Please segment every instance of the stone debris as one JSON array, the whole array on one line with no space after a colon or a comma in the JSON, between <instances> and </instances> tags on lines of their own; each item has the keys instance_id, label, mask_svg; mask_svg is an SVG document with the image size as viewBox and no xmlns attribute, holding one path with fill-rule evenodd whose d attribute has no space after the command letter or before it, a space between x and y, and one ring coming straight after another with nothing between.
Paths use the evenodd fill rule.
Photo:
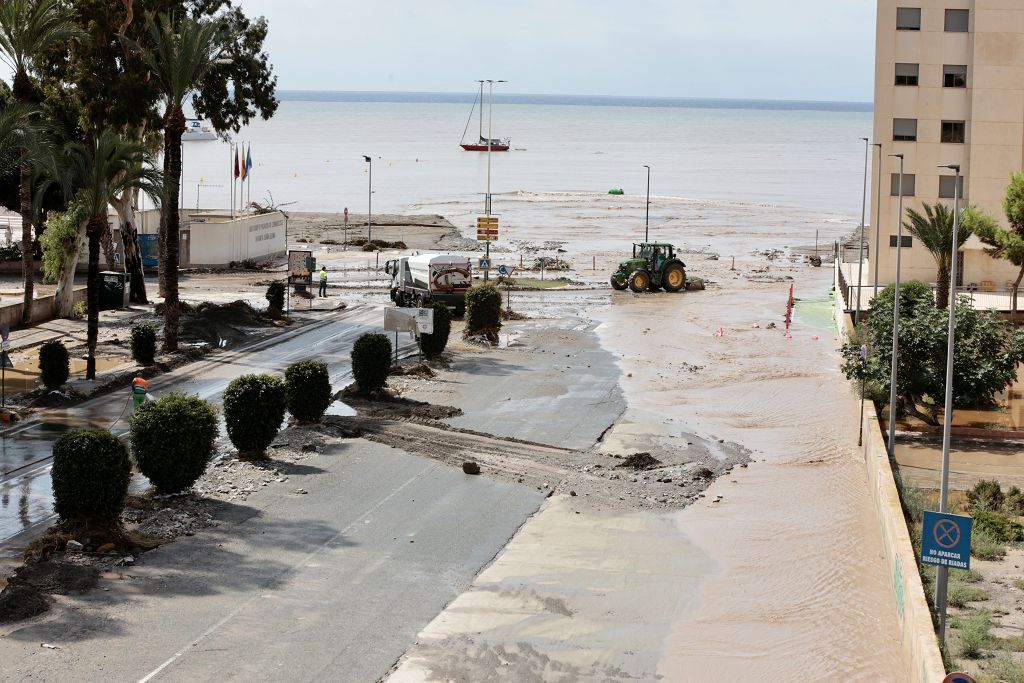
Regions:
<instances>
[{"instance_id":1,"label":"stone debris","mask_svg":"<svg viewBox=\"0 0 1024 683\"><path fill-rule=\"evenodd\" d=\"M481 471L479 464L473 461L466 461L462 463L462 469L465 474L474 475L479 475Z\"/></svg>"},{"instance_id":2,"label":"stone debris","mask_svg":"<svg viewBox=\"0 0 1024 683\"><path fill-rule=\"evenodd\" d=\"M84 549L84 545L76 540L69 540L66 545L66 552L82 552Z\"/></svg>"}]
</instances>

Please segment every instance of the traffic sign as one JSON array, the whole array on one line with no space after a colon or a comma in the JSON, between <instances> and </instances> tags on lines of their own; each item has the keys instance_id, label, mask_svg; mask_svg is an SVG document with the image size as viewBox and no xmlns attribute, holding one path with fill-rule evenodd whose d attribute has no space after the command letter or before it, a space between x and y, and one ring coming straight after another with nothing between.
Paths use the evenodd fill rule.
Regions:
<instances>
[{"instance_id":1,"label":"traffic sign","mask_svg":"<svg viewBox=\"0 0 1024 683\"><path fill-rule=\"evenodd\" d=\"M491 270L491 260L488 258L479 258L478 261L478 270Z\"/></svg>"},{"instance_id":2,"label":"traffic sign","mask_svg":"<svg viewBox=\"0 0 1024 683\"><path fill-rule=\"evenodd\" d=\"M477 241L497 241L499 233L499 222L497 217L493 216L477 216Z\"/></svg>"},{"instance_id":3,"label":"traffic sign","mask_svg":"<svg viewBox=\"0 0 1024 683\"><path fill-rule=\"evenodd\" d=\"M922 537L922 563L965 570L969 569L972 521L971 517L928 511L924 511Z\"/></svg>"},{"instance_id":4,"label":"traffic sign","mask_svg":"<svg viewBox=\"0 0 1024 683\"><path fill-rule=\"evenodd\" d=\"M507 276L509 274L508 271L507 267L503 264L498 266L498 273L503 276Z\"/></svg>"},{"instance_id":5,"label":"traffic sign","mask_svg":"<svg viewBox=\"0 0 1024 683\"><path fill-rule=\"evenodd\" d=\"M0 341L0 350L6 351L10 350L11 346L11 345L10 341L6 340L2 340L4 341Z\"/></svg>"},{"instance_id":6,"label":"traffic sign","mask_svg":"<svg viewBox=\"0 0 1024 683\"><path fill-rule=\"evenodd\" d=\"M949 673L944 679L942 683L976 683L976 679L966 673L960 672Z\"/></svg>"},{"instance_id":7,"label":"traffic sign","mask_svg":"<svg viewBox=\"0 0 1024 683\"><path fill-rule=\"evenodd\" d=\"M14 366L7 352L8 351L0 351L0 365L4 368L10 369L14 367Z\"/></svg>"}]
</instances>

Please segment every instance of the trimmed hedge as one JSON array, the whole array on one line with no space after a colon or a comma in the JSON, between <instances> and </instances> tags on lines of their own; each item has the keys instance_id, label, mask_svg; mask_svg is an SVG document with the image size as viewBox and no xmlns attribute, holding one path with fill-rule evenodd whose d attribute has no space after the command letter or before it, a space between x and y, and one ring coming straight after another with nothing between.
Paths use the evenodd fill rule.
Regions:
<instances>
[{"instance_id":1,"label":"trimmed hedge","mask_svg":"<svg viewBox=\"0 0 1024 683\"><path fill-rule=\"evenodd\" d=\"M142 404L130 422L131 445L134 458L140 470L155 486L158 493L165 494L188 490L203 473L214 454L214 445L218 430L217 413L213 406L197 397L176 393L172 393L156 401Z\"/></svg>"},{"instance_id":2,"label":"trimmed hedge","mask_svg":"<svg viewBox=\"0 0 1024 683\"><path fill-rule=\"evenodd\" d=\"M147 322L133 325L131 329L131 348L132 358L140 364L146 366L153 365L156 353L156 342L157 338L155 329L152 324Z\"/></svg>"},{"instance_id":3,"label":"trimmed hedge","mask_svg":"<svg viewBox=\"0 0 1024 683\"><path fill-rule=\"evenodd\" d=\"M390 369L392 361L392 348L390 340L385 335L378 333L366 333L356 340L351 353L353 376L361 391L366 392L381 388L385 385Z\"/></svg>"},{"instance_id":4,"label":"trimmed hedge","mask_svg":"<svg viewBox=\"0 0 1024 683\"><path fill-rule=\"evenodd\" d=\"M283 311L285 306L285 287L283 283L279 282L272 282L268 287L265 295L271 310L279 313Z\"/></svg>"},{"instance_id":5,"label":"trimmed hedge","mask_svg":"<svg viewBox=\"0 0 1024 683\"><path fill-rule=\"evenodd\" d=\"M304 360L287 367L285 374L287 409L294 417L303 422L319 422L331 401L332 395L330 379L326 363L314 360Z\"/></svg>"},{"instance_id":6,"label":"trimmed hedge","mask_svg":"<svg viewBox=\"0 0 1024 683\"><path fill-rule=\"evenodd\" d=\"M472 287L466 294L466 313L465 318L467 335L483 334L493 342L497 341L501 325L502 295L496 287L488 284Z\"/></svg>"},{"instance_id":7,"label":"trimmed hedge","mask_svg":"<svg viewBox=\"0 0 1024 683\"><path fill-rule=\"evenodd\" d=\"M433 333L420 335L420 343L423 354L429 358L435 358L443 352L448 342L451 328L452 315L447 306L441 303L436 303L432 306L433 312Z\"/></svg>"},{"instance_id":8,"label":"trimmed hedge","mask_svg":"<svg viewBox=\"0 0 1024 683\"><path fill-rule=\"evenodd\" d=\"M69 355L66 347L61 341L51 340L41 346L39 352L39 366L43 383L50 390L56 389L64 385L68 380L70 373Z\"/></svg>"},{"instance_id":9,"label":"trimmed hedge","mask_svg":"<svg viewBox=\"0 0 1024 683\"><path fill-rule=\"evenodd\" d=\"M224 393L223 402L225 420L229 437L242 456L257 456L264 453L278 433L285 414L286 400L286 390L284 381L274 376L263 374L252 374L239 377L230 383Z\"/></svg>"},{"instance_id":10,"label":"trimmed hedge","mask_svg":"<svg viewBox=\"0 0 1024 683\"><path fill-rule=\"evenodd\" d=\"M54 508L61 519L106 524L117 523L127 494L131 469L127 447L122 441L108 431L100 429L77 429L64 434L54 444L51 477L54 496Z\"/></svg>"}]
</instances>

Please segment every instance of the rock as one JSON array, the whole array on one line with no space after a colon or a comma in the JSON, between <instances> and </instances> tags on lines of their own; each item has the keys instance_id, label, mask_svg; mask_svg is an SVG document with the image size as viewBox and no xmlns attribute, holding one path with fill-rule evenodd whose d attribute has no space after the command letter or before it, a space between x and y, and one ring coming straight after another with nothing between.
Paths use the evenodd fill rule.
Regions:
<instances>
[{"instance_id":1,"label":"rock","mask_svg":"<svg viewBox=\"0 0 1024 683\"><path fill-rule=\"evenodd\" d=\"M465 474L472 475L479 475L481 471L480 467L478 463L474 461L464 461L462 464L462 469Z\"/></svg>"},{"instance_id":2,"label":"rock","mask_svg":"<svg viewBox=\"0 0 1024 683\"><path fill-rule=\"evenodd\" d=\"M107 543L97 548L97 553L102 554L112 553L115 549L115 545L112 543Z\"/></svg>"},{"instance_id":3,"label":"rock","mask_svg":"<svg viewBox=\"0 0 1024 683\"><path fill-rule=\"evenodd\" d=\"M574 490L570 490L569 494L571 498L572 497L576 497L577 495L577 494Z\"/></svg>"},{"instance_id":4,"label":"rock","mask_svg":"<svg viewBox=\"0 0 1024 683\"><path fill-rule=\"evenodd\" d=\"M135 561L135 557L128 555L130 556L125 556L120 559L116 562L115 561L115 566L130 566L134 565Z\"/></svg>"},{"instance_id":5,"label":"rock","mask_svg":"<svg viewBox=\"0 0 1024 683\"><path fill-rule=\"evenodd\" d=\"M66 545L66 552L82 552L84 548L83 544L75 540L69 540Z\"/></svg>"},{"instance_id":6,"label":"rock","mask_svg":"<svg viewBox=\"0 0 1024 683\"><path fill-rule=\"evenodd\" d=\"M301 452L316 452L317 448L315 443L307 443L302 445Z\"/></svg>"},{"instance_id":7,"label":"rock","mask_svg":"<svg viewBox=\"0 0 1024 683\"><path fill-rule=\"evenodd\" d=\"M309 493L305 489L299 488L295 491L296 494L305 495Z\"/></svg>"}]
</instances>

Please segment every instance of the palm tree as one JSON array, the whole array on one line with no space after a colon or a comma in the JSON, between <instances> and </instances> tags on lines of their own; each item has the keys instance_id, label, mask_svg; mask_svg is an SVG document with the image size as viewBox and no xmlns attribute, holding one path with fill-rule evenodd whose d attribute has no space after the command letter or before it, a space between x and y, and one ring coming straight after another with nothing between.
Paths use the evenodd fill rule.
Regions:
<instances>
[{"instance_id":1,"label":"palm tree","mask_svg":"<svg viewBox=\"0 0 1024 683\"><path fill-rule=\"evenodd\" d=\"M952 265L953 241L953 211L941 202L934 205L924 203L924 215L912 209L907 209L908 220L904 222L904 226L912 236L918 240L933 257L937 265L936 286L936 307L942 309L948 306L951 283L950 276ZM961 221L958 232L956 250L958 252L973 232L971 225L967 222Z\"/></svg>"},{"instance_id":2,"label":"palm tree","mask_svg":"<svg viewBox=\"0 0 1024 683\"><path fill-rule=\"evenodd\" d=\"M165 195L164 208L161 214L161 241L164 246L164 262L160 264L160 275L165 295L164 308L165 317L164 350L177 351L179 318L178 265L179 261L179 216L178 201L181 173L181 144L186 125L183 107L186 98L218 62L218 58L224 44L223 27L219 22L199 20L183 17L173 19L163 14L149 24L150 48L142 51L142 56L161 88L166 101L164 120L164 155Z\"/></svg>"},{"instance_id":3,"label":"palm tree","mask_svg":"<svg viewBox=\"0 0 1024 683\"><path fill-rule=\"evenodd\" d=\"M41 54L53 45L67 40L78 34L71 9L56 0L1 0L0 5L0 58L14 73L12 92L16 101L24 106L31 101L35 89L29 75ZM32 182L32 166L29 150L22 146L20 165L20 212L22 220L22 248L24 287L24 304L22 322L27 323L31 318L34 289Z\"/></svg>"},{"instance_id":4,"label":"palm tree","mask_svg":"<svg viewBox=\"0 0 1024 683\"><path fill-rule=\"evenodd\" d=\"M73 141L65 147L63 159L66 169L67 196L82 197L87 207L86 235L88 240L87 319L87 343L89 351L87 362L87 379L95 379L95 351L98 333L99 293L100 279L99 275L100 239L109 229L107 206L122 192L138 188L150 195L157 202L162 194L162 176L153 165L151 156L144 146L127 141L110 131L103 131L100 135L84 142Z\"/></svg>"}]
</instances>

